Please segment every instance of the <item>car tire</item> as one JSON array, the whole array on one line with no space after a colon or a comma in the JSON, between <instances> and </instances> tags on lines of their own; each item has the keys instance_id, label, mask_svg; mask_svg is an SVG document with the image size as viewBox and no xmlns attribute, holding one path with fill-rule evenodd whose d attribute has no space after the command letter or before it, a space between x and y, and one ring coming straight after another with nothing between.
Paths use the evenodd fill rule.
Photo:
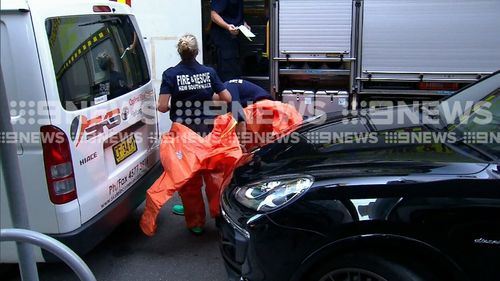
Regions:
<instances>
[{"instance_id":1,"label":"car tire","mask_svg":"<svg viewBox=\"0 0 500 281\"><path fill-rule=\"evenodd\" d=\"M332 259L311 270L311 274L304 280L317 281L330 281L334 280L349 281L362 281L366 280L377 281L424 281L435 280L427 275L425 279L418 273L407 266L385 257L366 253L353 253L351 254L345 254L340 256L336 256Z\"/></svg>"}]
</instances>

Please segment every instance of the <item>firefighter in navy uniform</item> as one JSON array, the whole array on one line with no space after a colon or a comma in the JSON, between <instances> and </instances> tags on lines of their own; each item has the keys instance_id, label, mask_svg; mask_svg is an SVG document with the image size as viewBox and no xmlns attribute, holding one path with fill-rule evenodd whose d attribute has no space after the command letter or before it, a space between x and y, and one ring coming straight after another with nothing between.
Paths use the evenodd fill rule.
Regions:
<instances>
[{"instance_id":1,"label":"firefighter in navy uniform","mask_svg":"<svg viewBox=\"0 0 500 281\"><path fill-rule=\"evenodd\" d=\"M216 48L217 54L217 71L221 79L224 81L241 77L241 68L239 58L239 50L240 46L238 37L239 31L237 27L243 25L250 29L244 20L243 7L243 0L211 0L211 19L213 23L211 29L211 39Z\"/></svg>"},{"instance_id":2,"label":"firefighter in navy uniform","mask_svg":"<svg viewBox=\"0 0 500 281\"><path fill-rule=\"evenodd\" d=\"M273 100L272 96L265 90L261 87L253 83L246 80L240 79L235 79L224 82L224 85L231 95L232 99L231 107L231 111L234 117L238 122L236 129L237 133L240 136L246 132L246 126L245 115L242 108L246 108L249 105L257 102L263 100ZM240 138L241 147L245 152L245 147L243 144L242 138Z\"/></svg>"},{"instance_id":3,"label":"firefighter in navy uniform","mask_svg":"<svg viewBox=\"0 0 500 281\"><path fill-rule=\"evenodd\" d=\"M195 60L198 50L197 39L192 35L188 34L181 37L178 43L177 48L182 60L176 66L166 69L163 74L158 103L158 109L161 113L170 110L170 119L174 122L180 123L188 127L201 135L208 134L211 130L211 120L216 116L207 116L203 109L203 102L212 101L215 93L217 98L228 103L231 102L230 94L225 88L219 77L213 68L202 65Z\"/></svg>"},{"instance_id":4,"label":"firefighter in navy uniform","mask_svg":"<svg viewBox=\"0 0 500 281\"><path fill-rule=\"evenodd\" d=\"M233 103L239 102L243 108L247 107L250 104L265 99L273 99L269 92L257 85L253 83L246 80L240 79L235 79L224 82L225 88L230 92L232 99Z\"/></svg>"},{"instance_id":5,"label":"firefighter in navy uniform","mask_svg":"<svg viewBox=\"0 0 500 281\"><path fill-rule=\"evenodd\" d=\"M230 93L226 89L214 69L200 64L195 59L199 51L196 38L193 35L187 34L180 38L176 48L182 59L176 66L169 68L163 73L157 109L161 112L166 112L170 110L170 119L174 122L180 123L188 127L202 136L208 134L212 129L212 121L215 116L211 114L204 112L204 103L215 99L230 103L231 99ZM176 213L176 208L180 208L185 217L188 228L195 234L202 234L205 221L205 209L201 192L202 180L202 175L196 175L193 180L179 191L185 210L180 206L174 206L173 212ZM212 195L207 191L207 196L209 200ZM218 197L218 193L213 195Z\"/></svg>"}]
</instances>

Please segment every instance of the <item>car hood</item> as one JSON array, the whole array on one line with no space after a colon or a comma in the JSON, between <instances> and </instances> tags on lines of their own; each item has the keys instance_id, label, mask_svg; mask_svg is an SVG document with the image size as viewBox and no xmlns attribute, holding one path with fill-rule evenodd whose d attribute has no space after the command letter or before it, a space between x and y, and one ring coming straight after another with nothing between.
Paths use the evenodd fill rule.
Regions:
<instances>
[{"instance_id":1,"label":"car hood","mask_svg":"<svg viewBox=\"0 0 500 281\"><path fill-rule=\"evenodd\" d=\"M435 159L426 161L421 160L417 161L385 161L381 160L363 161L357 160L341 161L337 160L331 161L327 158L319 158L309 157L305 158L283 159L275 161L267 161L258 156L248 164L238 169L235 173L238 185L279 175L288 174L305 174L312 175L316 180L358 178L366 178L383 177L389 179L390 177L405 178L421 178L422 181L433 180L438 180L457 178L476 178L476 175L485 169L490 164L484 163L440 162Z\"/></svg>"},{"instance_id":2,"label":"car hood","mask_svg":"<svg viewBox=\"0 0 500 281\"><path fill-rule=\"evenodd\" d=\"M447 178L462 177L472 177L486 168L489 164L474 154L438 141L424 144L416 143L397 144L380 141L380 134L385 132L404 131L431 132L432 128L413 122L404 122L391 126L371 123L369 114L362 116L345 116L338 114L333 114L320 124L307 121L285 141L278 141L263 147L254 154L254 159L249 163L236 171L235 177L239 184L276 175L300 173L312 174L315 178L381 177L412 177L417 176L424 177L443 176ZM322 131L350 132L365 134L369 139L372 134L378 136L373 142L341 143L314 141L309 133ZM348 122L341 122L355 118L365 118L367 122L359 123L354 126ZM406 110L399 108L394 108L394 110Z\"/></svg>"}]
</instances>

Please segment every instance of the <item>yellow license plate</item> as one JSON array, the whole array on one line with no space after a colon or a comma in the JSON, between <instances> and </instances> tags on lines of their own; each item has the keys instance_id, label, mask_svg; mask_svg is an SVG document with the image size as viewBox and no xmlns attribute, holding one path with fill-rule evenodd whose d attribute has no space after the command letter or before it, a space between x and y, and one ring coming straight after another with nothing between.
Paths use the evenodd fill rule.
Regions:
<instances>
[{"instance_id":1,"label":"yellow license plate","mask_svg":"<svg viewBox=\"0 0 500 281\"><path fill-rule=\"evenodd\" d=\"M115 163L118 164L124 160L137 151L137 147L136 142L134 135L130 135L130 136L118 143L112 146L115 160Z\"/></svg>"}]
</instances>

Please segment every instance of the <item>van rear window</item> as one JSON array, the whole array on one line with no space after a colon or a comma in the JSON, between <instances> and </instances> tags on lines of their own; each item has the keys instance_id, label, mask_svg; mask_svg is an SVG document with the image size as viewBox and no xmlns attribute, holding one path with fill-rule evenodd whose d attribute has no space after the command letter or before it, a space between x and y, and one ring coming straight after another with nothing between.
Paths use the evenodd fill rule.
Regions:
<instances>
[{"instance_id":1,"label":"van rear window","mask_svg":"<svg viewBox=\"0 0 500 281\"><path fill-rule=\"evenodd\" d=\"M144 53L140 41L129 16L123 15L87 15L83 16L59 17L46 20L46 26L60 98L65 110L76 110L114 99L126 93L143 85L149 81L149 74Z\"/></svg>"}]
</instances>

